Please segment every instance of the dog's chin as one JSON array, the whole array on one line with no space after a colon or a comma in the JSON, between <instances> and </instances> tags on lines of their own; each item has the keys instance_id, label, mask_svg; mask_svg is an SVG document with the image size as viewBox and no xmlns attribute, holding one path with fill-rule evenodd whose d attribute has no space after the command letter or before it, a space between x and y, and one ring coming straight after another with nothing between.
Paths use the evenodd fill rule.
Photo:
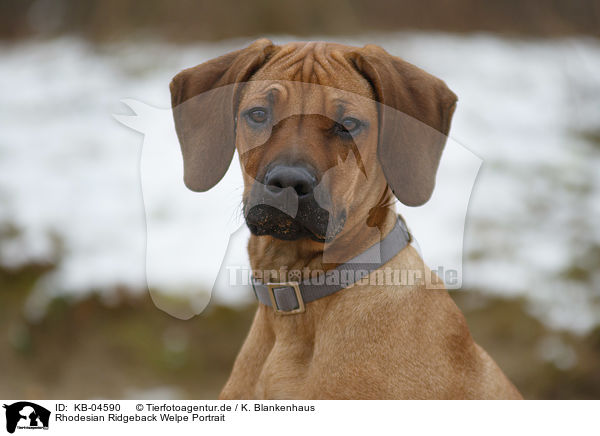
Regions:
<instances>
[{"instance_id":1,"label":"dog's chin","mask_svg":"<svg viewBox=\"0 0 600 436\"><path fill-rule=\"evenodd\" d=\"M246 222L248 227L253 235L260 236L268 235L281 240L289 241L293 241L301 239L309 238L313 235L298 222L289 216L281 212L269 214L265 213L259 213L254 208L246 217Z\"/></svg>"},{"instance_id":2,"label":"dog's chin","mask_svg":"<svg viewBox=\"0 0 600 436\"><path fill-rule=\"evenodd\" d=\"M277 208L267 205L258 205L253 207L247 212L245 217L248 228L253 235L260 236L268 235L280 240L289 241L294 241L304 239L310 239L314 241L323 243L331 241L339 232L334 232L333 236L327 234L327 226L329 213L323 209L314 214L310 218L299 213L297 217L292 217Z\"/></svg>"}]
</instances>

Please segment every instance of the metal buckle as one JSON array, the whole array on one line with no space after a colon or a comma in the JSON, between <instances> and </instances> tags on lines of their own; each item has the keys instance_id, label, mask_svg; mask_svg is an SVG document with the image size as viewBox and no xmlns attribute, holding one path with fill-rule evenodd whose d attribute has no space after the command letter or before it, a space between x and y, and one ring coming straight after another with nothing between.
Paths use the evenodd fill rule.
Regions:
<instances>
[{"instance_id":1,"label":"metal buckle","mask_svg":"<svg viewBox=\"0 0 600 436\"><path fill-rule=\"evenodd\" d=\"M298 282L289 282L275 283L271 282L266 284L271 302L273 308L276 314L285 315L289 315L303 313L305 312L305 304L303 300L302 295L300 291ZM295 294L298 304L298 308L289 311L281 310L278 306L276 302L274 291L280 288L284 288L286 287L290 287L294 289Z\"/></svg>"}]
</instances>

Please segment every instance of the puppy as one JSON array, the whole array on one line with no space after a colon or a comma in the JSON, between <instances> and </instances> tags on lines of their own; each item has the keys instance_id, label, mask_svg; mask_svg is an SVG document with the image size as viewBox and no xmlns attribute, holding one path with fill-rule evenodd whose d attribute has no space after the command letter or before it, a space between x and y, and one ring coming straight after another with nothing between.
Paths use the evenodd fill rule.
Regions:
<instances>
[{"instance_id":1,"label":"puppy","mask_svg":"<svg viewBox=\"0 0 600 436\"><path fill-rule=\"evenodd\" d=\"M244 215L251 234L248 249L259 304L253 324L220 397L224 399L398 399L521 398L517 390L488 355L473 340L463 316L444 289L432 289L431 280L439 282L410 243L410 236L394 209L395 198L408 206L420 206L429 200L435 185L435 176L458 98L441 80L371 44L361 48L329 43L291 43L279 47L262 38L247 47L178 73L170 84L175 124L183 155L185 185L195 191L207 191L223 177L237 148L244 177ZM334 284L313 281L343 273L353 273L355 278ZM377 280L385 271L413 280Z\"/></svg>"}]
</instances>

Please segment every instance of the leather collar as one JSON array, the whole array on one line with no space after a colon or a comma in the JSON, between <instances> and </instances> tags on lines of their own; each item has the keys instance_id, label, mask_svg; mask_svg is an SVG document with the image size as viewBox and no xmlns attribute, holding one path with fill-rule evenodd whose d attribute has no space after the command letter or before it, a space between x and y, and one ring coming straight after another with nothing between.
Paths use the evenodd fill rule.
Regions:
<instances>
[{"instance_id":1,"label":"leather collar","mask_svg":"<svg viewBox=\"0 0 600 436\"><path fill-rule=\"evenodd\" d=\"M256 296L259 302L267 306L274 307L275 313L285 315L304 313L306 303L331 295L355 283L381 267L390 260L411 242L411 236L402 217L399 215L394 227L385 238L350 260L334 269L323 274L320 280L313 278L300 282L272 282L265 284L252 277L251 281Z\"/></svg>"}]
</instances>

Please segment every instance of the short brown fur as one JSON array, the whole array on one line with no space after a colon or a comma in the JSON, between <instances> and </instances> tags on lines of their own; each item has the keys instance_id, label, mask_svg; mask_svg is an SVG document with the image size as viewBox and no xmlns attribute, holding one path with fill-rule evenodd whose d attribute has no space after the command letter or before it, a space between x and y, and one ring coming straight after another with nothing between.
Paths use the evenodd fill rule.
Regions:
<instances>
[{"instance_id":1,"label":"short brown fur","mask_svg":"<svg viewBox=\"0 0 600 436\"><path fill-rule=\"evenodd\" d=\"M265 141L239 123L240 114L275 80L285 97L285 107L302 104L304 113L329 113L328 104L341 89L368 118L371 126L362 139L361 161L349 171L337 172L328 185L334 199L333 210L347 210L347 222L331 244L307 239L285 241L269 236L251 236L247 251L254 271L273 270L270 280L279 280L277 270L328 270L368 248L391 230L395 222L394 195L407 205L423 204L432 193L437 166L457 98L440 80L374 46L359 48L323 43L293 43L279 47L261 39L245 49L180 73L171 84L174 107L201 92L238 82L251 81L232 94L235 115L225 118L227 124L238 118L232 143L240 153L245 185L244 198L246 202L265 165L280 157L306 160L323 172L349 157L335 141L318 135L320 119L282 118L281 131L271 133L268 148L254 146ZM491 358L473 341L463 315L445 290L432 290L421 284L399 286L362 283L307 304L305 313L291 316L276 315L272 308L259 304L255 317L220 399L517 399L522 397ZM390 121L374 101L385 104L428 126L434 133L405 129L402 133L382 131L382 123ZM431 274L414 248L408 245L384 266L398 270L419 271L423 277ZM211 173L211 181L197 180L200 163L187 157L185 182L193 189L206 190L220 177ZM423 148L397 150L383 143L417 131ZM383 161L399 157L412 163L398 177ZM184 115L174 115L182 146L191 134ZM320 92L302 93L302 83L323 85Z\"/></svg>"}]
</instances>

